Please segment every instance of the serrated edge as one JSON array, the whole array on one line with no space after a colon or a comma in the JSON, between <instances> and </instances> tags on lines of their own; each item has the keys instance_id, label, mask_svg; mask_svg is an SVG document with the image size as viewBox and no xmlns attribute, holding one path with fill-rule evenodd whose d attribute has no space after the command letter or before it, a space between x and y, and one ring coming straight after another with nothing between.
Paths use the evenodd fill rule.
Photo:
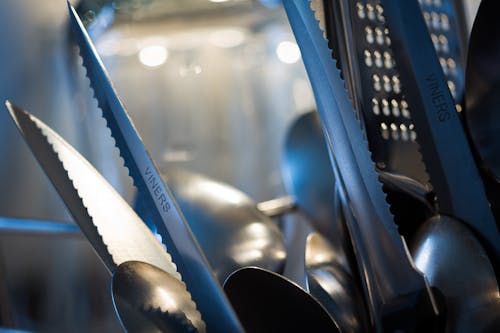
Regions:
<instances>
[{"instance_id":1,"label":"serrated edge","mask_svg":"<svg viewBox=\"0 0 500 333\"><path fill-rule=\"evenodd\" d=\"M101 257L104 254L109 262L115 264L115 268L118 266L113 254L109 247L104 240L98 226L93 222L93 218L86 203L86 200L82 197L78 188L75 184L63 160L61 160L58 150L55 149L52 135L59 136L52 129L37 118L24 110L18 108L22 117L26 117L29 123L24 123L24 126L28 125L34 129L37 136L45 140L51 151L64 171L67 178L70 183L73 190L79 199L84 209L90 220L92 228L96 230L96 235L91 236L97 236L107 253L100 253ZM177 275L166 272L178 281L182 287L182 290L185 296L185 301L190 307L194 319L198 321L204 329L206 324L205 324L195 302L187 288L186 284L182 281L180 273L177 271L177 267L173 261L170 254L166 252L166 258L172 265ZM159 310L165 313L160 306ZM190 324L191 322L186 316L186 318ZM66 142L61 138L64 144ZM104 258L101 259L105 262ZM52 133L46 131L48 131L54 132Z\"/></svg>"},{"instance_id":2,"label":"serrated edge","mask_svg":"<svg viewBox=\"0 0 500 333\"><path fill-rule=\"evenodd\" d=\"M12 107L16 108L20 111L19 115L26 118L29 122L29 123L24 122L24 126L28 125L34 130L36 130L36 135L46 142L54 156L56 157L59 164L64 171L67 178L70 183L73 190L76 195L80 200L80 202L84 209L86 214L91 221L92 226L95 230L96 234L91 236L97 236L100 240L106 250L106 254L98 254L100 255L104 255L108 257L107 260L117 266L117 262L114 258L108 246L105 242L99 230L95 224L94 224L92 215L90 213L85 201L80 194L78 190L70 176L64 163L61 159L60 156L54 147L54 145L49 138L42 127L41 127L43 123L35 117L29 113L15 106ZM21 125L17 125L20 127L22 134L25 135ZM103 257L103 261L105 261Z\"/></svg>"},{"instance_id":3,"label":"serrated edge","mask_svg":"<svg viewBox=\"0 0 500 333\"><path fill-rule=\"evenodd\" d=\"M344 90L352 108L356 120L363 135L363 141L370 156L370 159L373 165L373 169L377 176L379 185L389 209L390 214L394 220L394 215L391 208L391 204L388 200L387 192L385 190L379 173L373 158L373 154L370 148L366 131L360 119L360 111L355 109L354 104L349 94L346 81L342 75L342 70L338 65L340 62L331 47L331 42L326 35L326 31L324 29L326 22L321 22L321 19L324 19L324 13L322 16L315 11L320 10L324 10L322 6L317 6L313 5L319 0L306 0L309 1L311 11L313 12L315 18L318 23L318 28L322 31L324 39L331 54L332 61L335 61L338 72L337 74L340 76L340 80L342 81ZM395 222L394 225L398 230L400 228Z\"/></svg>"},{"instance_id":4,"label":"serrated edge","mask_svg":"<svg viewBox=\"0 0 500 333\"><path fill-rule=\"evenodd\" d=\"M336 61L336 66L340 72L341 78L344 82L344 86L347 90L346 81L343 75L343 70L339 60L337 58L331 46L332 41L328 37L324 28L326 25L325 15L317 13L317 11L324 10L322 0L310 0L311 8L313 10L315 18L319 23L319 27L323 32L323 37L328 44L328 48L332 51L332 58ZM399 232L399 224L405 222L399 216L398 211L400 208L392 201L387 188L383 183L383 182L377 168L375 166L375 170L379 176L379 181L381 184L382 191L386 194L385 198L392 216L393 216L395 224ZM420 143L414 140L414 142L417 146L419 162L423 165L426 178L425 182L430 185L430 178L427 166L424 162ZM376 165L376 163L373 158L373 153L370 147L367 133L360 122L370 154L372 162ZM405 87L404 82L401 82L401 96L404 96ZM387 20L386 18L382 25L389 31L388 37L391 35L390 30L387 26ZM358 118L361 117L361 110L356 110L353 103L353 108ZM396 70L399 76L398 66L395 59L393 59ZM377 4L383 7L380 1L373 1Z\"/></svg>"},{"instance_id":5,"label":"serrated edge","mask_svg":"<svg viewBox=\"0 0 500 333\"><path fill-rule=\"evenodd\" d=\"M181 312L176 312L172 313L159 307L155 307L150 305L143 304L138 310L147 317L152 320L158 319L163 320L172 320L182 328L184 329L186 333L200 333L205 331L206 327L204 326L204 322L200 320L201 326L199 331L185 313Z\"/></svg>"},{"instance_id":6,"label":"serrated edge","mask_svg":"<svg viewBox=\"0 0 500 333\"><path fill-rule=\"evenodd\" d=\"M105 114L103 102L97 96L97 92L92 83L92 80L89 75L90 69L88 68L92 68L83 55L84 50L78 44L79 54L82 61L82 66L85 70L85 76L89 82L89 87L93 93L93 97L97 102L97 106L101 111L101 115L105 122L106 126L109 130L109 137L113 140L115 149L116 147L122 160L122 166L127 169L128 176L132 181L133 186L137 189L138 192L148 192L143 183L142 185L142 178L138 177L141 181L132 176L132 172L130 164L124 154L132 154L126 149L125 153L124 153L113 133L113 129ZM168 252L168 245L166 242L166 237L162 237L158 241L162 244L172 263L178 276L173 276L181 282L198 317L200 322L204 325L206 324L197 305L188 289L186 284L183 280L181 273L178 271L177 266ZM149 200L144 200L143 203L148 207L155 209L154 203ZM68 2L70 15L75 15L75 19L79 19L78 15L74 11L74 10ZM113 84L109 78L108 81L116 96L120 103L122 102L115 90ZM104 76L108 75L104 68L103 64ZM91 46L88 52L95 51ZM114 129L120 134L119 128ZM85 35L85 30L80 32ZM79 29L83 28L79 25L77 25ZM133 161L132 155L129 159ZM97 59L100 60L99 56ZM139 170L136 171L140 173Z\"/></svg>"},{"instance_id":7,"label":"serrated edge","mask_svg":"<svg viewBox=\"0 0 500 333\"><path fill-rule=\"evenodd\" d=\"M98 97L98 90L94 86L90 74L93 65L89 63L93 52L97 55L94 44L90 44L88 49L82 49L78 42L79 57L80 57L82 63L81 67L85 69L85 77L88 81L88 86L92 93L92 97L97 103L97 107L101 112L101 118L105 121L106 128L109 132L109 137L112 139L113 145L118 151L119 156L122 161L122 165L127 171L127 177L132 181L132 186L136 189L138 193L149 193L149 192L141 177L135 177L132 175L136 173L140 174L140 172L136 166L132 163L126 161L133 161L132 156L126 157L126 155L131 154L127 147L123 147L118 141L113 134L115 132L121 133L119 129L109 121L105 111L106 105L102 99ZM117 93L112 82L109 78L109 74L104 70L103 74L109 80L107 80L120 103L122 102ZM154 211L156 208L154 204L151 200L143 200L143 204L148 208L147 211ZM168 249L168 245L166 242L166 237L162 236L161 243L165 249ZM75 19L79 19L78 14L72 12L73 9L70 6L70 15L74 15ZM85 37L86 32L84 27L83 29L78 23L78 28ZM88 51L89 55L89 59L87 61L83 53ZM102 62L101 58L97 57L97 60ZM182 277L178 271L181 281Z\"/></svg>"}]
</instances>

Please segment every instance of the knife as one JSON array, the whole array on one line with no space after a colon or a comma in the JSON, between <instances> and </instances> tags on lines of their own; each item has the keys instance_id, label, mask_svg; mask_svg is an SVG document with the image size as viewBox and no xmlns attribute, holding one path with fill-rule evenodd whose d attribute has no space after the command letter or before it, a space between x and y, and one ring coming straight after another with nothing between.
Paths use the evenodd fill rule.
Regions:
<instances>
[{"instance_id":1,"label":"knife","mask_svg":"<svg viewBox=\"0 0 500 333\"><path fill-rule=\"evenodd\" d=\"M354 109L332 53L311 7L311 0L283 0L284 5L293 31L301 50L303 59L315 96L333 168L342 190L345 201L352 214L348 214L347 224L360 265L361 275L365 283L367 299L371 309L372 321L376 331L393 331L400 330L409 332L428 324L433 327L438 314L433 295L424 276L415 268L404 241L399 234L390 211L369 150L364 131Z\"/></svg>"},{"instance_id":2,"label":"knife","mask_svg":"<svg viewBox=\"0 0 500 333\"><path fill-rule=\"evenodd\" d=\"M182 282L182 278L168 253L131 207L127 203L101 175L69 144L43 122L18 107L7 101L6 105L13 120L41 166L49 178L83 232L109 271L113 273L121 263L132 261L141 261L157 267L173 276ZM202 322L202 316L196 308L196 304L191 300L188 305L190 312L194 313L198 321ZM179 292L190 301L191 297L185 288L185 284L181 282Z\"/></svg>"},{"instance_id":3,"label":"knife","mask_svg":"<svg viewBox=\"0 0 500 333\"><path fill-rule=\"evenodd\" d=\"M402 80L408 86L407 98L415 110L412 114L416 130L418 134L417 138L425 165L437 198L438 209L441 214L450 216L462 221L478 235L489 254L498 276L500 269L500 235L488 201L483 183L455 107L455 103L450 92L422 15L415 15L420 9L417 0L381 0L391 33L394 52Z\"/></svg>"},{"instance_id":4,"label":"knife","mask_svg":"<svg viewBox=\"0 0 500 333\"><path fill-rule=\"evenodd\" d=\"M212 332L242 332L243 330L221 287L217 282L201 249L184 218L170 190L163 181L155 164L146 149L132 121L117 94L98 54L80 19L71 4L68 2L71 26L77 41L90 84L94 91L96 99L122 157L136 188L139 201L143 204L142 217L147 222L152 221L166 246L184 279L207 324L207 329Z\"/></svg>"}]
</instances>

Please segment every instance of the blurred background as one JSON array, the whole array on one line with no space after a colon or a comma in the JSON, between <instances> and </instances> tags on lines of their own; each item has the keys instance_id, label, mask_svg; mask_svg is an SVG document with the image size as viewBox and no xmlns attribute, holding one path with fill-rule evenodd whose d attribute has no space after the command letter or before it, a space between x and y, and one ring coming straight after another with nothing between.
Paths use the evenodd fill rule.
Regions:
<instances>
[{"instance_id":1,"label":"blurred background","mask_svg":"<svg viewBox=\"0 0 500 333\"><path fill-rule=\"evenodd\" d=\"M110 0L72 1L86 23L114 83L153 157L161 168L173 166L187 168L226 182L246 192L258 202L285 195L280 165L285 129L297 115L314 109L314 100L298 49L278 0ZM37 116L72 144L131 202L134 195L95 102L69 31L66 0L1 0L0 5L0 101L10 100ZM85 240L79 238L30 235L2 232L0 238L0 326L51 332L115 332L121 329L113 312L109 288L109 275ZM62 202L37 164L4 108L0 107L0 158L0 216L39 219L73 223ZM468 2L471 22L479 0Z\"/></svg>"}]
</instances>

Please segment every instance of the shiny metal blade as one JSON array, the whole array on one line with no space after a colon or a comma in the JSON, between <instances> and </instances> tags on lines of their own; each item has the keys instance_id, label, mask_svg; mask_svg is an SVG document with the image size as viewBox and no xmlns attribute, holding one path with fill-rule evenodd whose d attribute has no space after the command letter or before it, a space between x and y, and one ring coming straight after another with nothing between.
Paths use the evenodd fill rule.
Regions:
<instances>
[{"instance_id":1,"label":"shiny metal blade","mask_svg":"<svg viewBox=\"0 0 500 333\"><path fill-rule=\"evenodd\" d=\"M332 164L339 174L339 179L345 198L354 218L348 220L348 226L357 254L361 256L363 277L367 280L369 298L375 318L382 317L383 308L395 304L408 297L406 306L412 306L411 295L427 293L432 303L433 299L424 276L415 268L404 242L400 236L391 214L369 150L365 135L348 94L334 59L313 12L310 1L298 0L284 0L284 5L295 36L302 52L302 56L314 91L317 105L326 139L330 152ZM433 312L438 313L433 302ZM377 328L381 330L380 322Z\"/></svg>"},{"instance_id":2,"label":"shiny metal blade","mask_svg":"<svg viewBox=\"0 0 500 333\"><path fill-rule=\"evenodd\" d=\"M96 98L118 147L121 155L137 190L138 197L143 206L144 219L151 219L184 279L188 288L204 316L209 331L222 331L239 332L243 330L222 289L218 283L199 245L193 235L169 189L163 181L155 164L146 149L130 118L115 91L100 58L74 9L68 2L71 24L79 46L84 65Z\"/></svg>"},{"instance_id":3,"label":"shiny metal blade","mask_svg":"<svg viewBox=\"0 0 500 333\"><path fill-rule=\"evenodd\" d=\"M35 117L7 101L7 107L18 128L37 159L65 203L77 223L107 267L112 273L116 267L123 262L133 260L143 261L156 266L177 277L181 278L169 255L161 244L129 205L99 173L69 144L45 124Z\"/></svg>"},{"instance_id":4,"label":"shiny metal blade","mask_svg":"<svg viewBox=\"0 0 500 333\"><path fill-rule=\"evenodd\" d=\"M381 0L391 33L394 52L403 82L408 86L407 98L416 111L412 114L417 134L417 139L438 203L440 213L460 219L475 231L485 243L488 251L494 256L497 272L500 268L500 234L488 202L485 189L460 120L455 108L455 103L449 89L422 15L415 15L420 9L418 0Z\"/></svg>"},{"instance_id":5,"label":"shiny metal blade","mask_svg":"<svg viewBox=\"0 0 500 333\"><path fill-rule=\"evenodd\" d=\"M12 118L40 164L65 203L67 207L85 235L110 272L114 272L121 263L132 261L141 261L159 268L182 281L182 277L177 271L171 257L165 250L161 244L128 204L100 174L69 144L43 122L8 101L6 105ZM184 290L186 297L190 298L188 291ZM201 314L196 312L199 320L201 321ZM196 303L191 305L196 310ZM179 284L185 288L184 283Z\"/></svg>"}]
</instances>

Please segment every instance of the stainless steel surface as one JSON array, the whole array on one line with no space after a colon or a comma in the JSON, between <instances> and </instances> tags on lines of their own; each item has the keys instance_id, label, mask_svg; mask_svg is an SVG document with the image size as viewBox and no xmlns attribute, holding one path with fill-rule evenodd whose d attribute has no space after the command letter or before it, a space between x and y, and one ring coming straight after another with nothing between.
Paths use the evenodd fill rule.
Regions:
<instances>
[{"instance_id":1,"label":"stainless steel surface","mask_svg":"<svg viewBox=\"0 0 500 333\"><path fill-rule=\"evenodd\" d=\"M320 303L296 284L280 275L266 270L254 267L247 267L234 272L227 280L224 285L224 289L248 333L299 332L313 331L318 332L340 332L339 328L334 320Z\"/></svg>"},{"instance_id":2,"label":"stainless steel surface","mask_svg":"<svg viewBox=\"0 0 500 333\"><path fill-rule=\"evenodd\" d=\"M141 260L155 265L161 268L180 279L175 266L172 262L170 256L133 210L103 177L70 145L50 128L35 117L12 104L7 102L7 106L14 121L38 161L58 192L76 221L110 272L114 271L117 265L129 260Z\"/></svg>"},{"instance_id":3,"label":"stainless steel surface","mask_svg":"<svg viewBox=\"0 0 500 333\"><path fill-rule=\"evenodd\" d=\"M257 8L255 3L249 11L217 11L225 5L200 0L192 6L213 6L214 10L207 16L193 7L194 16L169 16L168 20L122 20L105 32L98 41L98 47L113 78L155 159L163 165L187 166L241 188L258 200L266 200L285 194L280 173L280 154L285 128L296 113L312 107L314 103L300 57L287 64L276 53L281 43L293 47L293 37L281 10L270 11ZM2 101L11 98L32 110L38 116L52 126L87 158L125 198L131 200L133 193L129 188L126 172L116 167L120 161L106 127L92 99L81 63L69 45L66 2L62 1L6 0L0 2L0 40L5 47L0 48L0 96ZM120 329L107 291L109 276L88 242L83 240L4 233L1 237L2 271L15 307L15 317L18 327L36 331L93 332L115 332ZM0 112L0 139L1 172L0 215L60 221L71 221L69 213L11 122L6 112ZM139 61L139 50L154 37L168 40L168 59L165 65L152 69ZM233 47L218 46L216 36L229 30L244 33L242 43ZM124 52L132 38L138 47L131 53ZM113 43L124 47L113 54L108 46ZM197 99L185 99L190 94L198 94ZM244 142L248 145L243 152L240 147Z\"/></svg>"},{"instance_id":4,"label":"stainless steel surface","mask_svg":"<svg viewBox=\"0 0 500 333\"><path fill-rule=\"evenodd\" d=\"M305 216L300 213L296 213L285 216L281 224L281 227L285 241L287 253L287 260L282 275L298 285L308 292L309 290L306 267L306 243L308 235L314 231L310 223Z\"/></svg>"},{"instance_id":5,"label":"stainless steel surface","mask_svg":"<svg viewBox=\"0 0 500 333\"><path fill-rule=\"evenodd\" d=\"M49 178L54 185L82 230L110 272L114 271L119 264L132 260L140 260L156 265L180 280L181 278L169 255L142 221L115 190L107 182L77 151L41 121L13 105L7 102L7 106L15 123ZM184 289L185 294L190 294Z\"/></svg>"},{"instance_id":6,"label":"stainless steel surface","mask_svg":"<svg viewBox=\"0 0 500 333\"><path fill-rule=\"evenodd\" d=\"M241 189L259 201L280 197L262 210L279 218L292 209L301 208L289 197L281 198L289 193L309 199L301 190L285 191L279 157L283 147L285 130L297 113L314 109L308 82L282 10L264 11L255 1L231 0L219 3L205 0L174 1L146 0L116 0L114 25L101 28L95 40L100 53L153 157L161 167L187 167ZM38 332L116 332L121 328L112 308L109 288L109 274L83 237L65 237L80 229L71 224L60 225L44 223L50 221L71 221L64 206L29 152L5 112L0 112L0 184L0 216L9 216L7 223L0 218L0 328L13 327ZM80 61L69 47L65 1L0 0L0 43L6 47L0 48L0 98L13 98L32 110L66 139L131 203L134 191L124 170L105 123L96 111ZM314 296L338 322L339 328L354 327L364 320L349 318L351 301L356 298L350 290L352 279L343 266L336 264L329 246L318 246L316 252L326 254L326 258L314 262L315 268L307 277L302 269L301 276ZM462 331L490 330L495 333L500 324L496 285L494 302L486 304L488 298L477 284L463 289L484 294L458 297L465 307L452 303L453 313ZM392 184L391 192L411 194L417 199L425 194L420 185L380 173L384 185ZM445 259L439 253L430 258L442 263L431 268L452 281L450 289L463 279L450 273L462 260L458 256ZM334 194L334 203L323 197L326 208L353 205L345 190ZM150 309L144 312L157 323L177 323L164 312ZM289 247L304 267L306 255L302 237L296 247L291 240ZM151 58L142 58L151 49L163 51L166 58L152 67ZM432 15L441 19L437 6L451 1L423 1ZM4 321L4 305L12 306L12 322ZM378 0L342 1L337 2L357 4L379 4ZM469 247L469 251L482 263L486 254ZM312 174L319 171L312 163L303 163ZM346 215L351 225L358 223L350 210ZM337 179L341 180L338 161L333 160ZM260 310L261 297L248 312ZM478 270L486 277L492 269ZM267 5L281 0L260 0ZM461 287L448 292L453 298ZM424 198L423 209L431 211ZM310 323L303 331L315 330ZM334 240L339 234L331 233L329 239ZM308 170L298 174L305 178ZM482 305L475 309L477 299ZM474 274L466 271L466 278Z\"/></svg>"},{"instance_id":7,"label":"stainless steel surface","mask_svg":"<svg viewBox=\"0 0 500 333\"><path fill-rule=\"evenodd\" d=\"M500 178L500 139L498 135L500 128L500 115L498 107L500 101L498 92L500 81L500 73L498 65L500 61L500 50L498 46L500 39L500 25L496 15L496 2L486 0L481 3L474 22L470 38L466 72L466 100L465 119L471 138L487 172L498 182Z\"/></svg>"},{"instance_id":8,"label":"stainless steel surface","mask_svg":"<svg viewBox=\"0 0 500 333\"><path fill-rule=\"evenodd\" d=\"M401 297L407 297L406 303L402 306L417 311L415 300L410 295L421 294L428 298L428 304L421 314L431 320L437 313L432 294L427 285L424 276L415 269L403 240L400 236L389 209L370 154L364 133L354 111L343 81L340 76L331 52L310 6L310 1L285 1L284 5L293 29L302 51L302 56L312 84L329 149L332 165L337 168L340 175L337 179L346 197L346 202L356 220L347 218L348 227L357 257L361 264L360 271L368 289L366 294L376 330L388 329L387 325L396 325L390 329L400 329L397 325L405 326L420 325L420 320L413 323L406 321L397 323L384 322L382 308L394 302L400 304Z\"/></svg>"},{"instance_id":9,"label":"stainless steel surface","mask_svg":"<svg viewBox=\"0 0 500 333\"><path fill-rule=\"evenodd\" d=\"M429 188L423 184L411 178L402 175L389 172L379 171L381 182L390 190L399 194L405 194L409 196L413 199L423 204L427 210L434 213L436 209L434 200L434 196Z\"/></svg>"},{"instance_id":10,"label":"stainless steel surface","mask_svg":"<svg viewBox=\"0 0 500 333\"><path fill-rule=\"evenodd\" d=\"M418 234L415 241L412 245L412 252L416 266L426 275L431 285L438 288L444 296L446 305L446 332L493 332L498 331L500 316L500 297L498 285L493 267L483 247L471 231L460 222L445 216L440 216L427 221Z\"/></svg>"},{"instance_id":11,"label":"stainless steel surface","mask_svg":"<svg viewBox=\"0 0 500 333\"><path fill-rule=\"evenodd\" d=\"M236 332L242 331L241 325L228 302L220 286L215 279L206 259L176 203L169 189L162 179L155 163L144 146L143 142L115 90L100 58L96 51L94 46L74 8L68 1L68 6L72 30L76 38L91 87L94 91L95 97L123 159L124 165L127 168L137 190L139 213L145 219L146 223L152 222L161 236L163 242L168 248L189 290L201 311L209 329L216 331L228 330Z\"/></svg>"},{"instance_id":12,"label":"stainless steel surface","mask_svg":"<svg viewBox=\"0 0 500 333\"><path fill-rule=\"evenodd\" d=\"M221 283L233 272L240 268L248 266L256 266L280 273L283 268L287 254L286 254L283 236L274 222L258 210L255 203L244 193L233 187L200 174L180 169L168 169L161 173L171 189L194 234L205 254L216 276Z\"/></svg>"},{"instance_id":13,"label":"stainless steel surface","mask_svg":"<svg viewBox=\"0 0 500 333\"><path fill-rule=\"evenodd\" d=\"M257 204L257 208L265 215L271 218L279 217L296 210L297 206L294 198L290 196L284 196L280 197L266 201L260 202Z\"/></svg>"},{"instance_id":14,"label":"stainless steel surface","mask_svg":"<svg viewBox=\"0 0 500 333\"><path fill-rule=\"evenodd\" d=\"M119 265L113 275L111 288L115 307L124 328L129 332L155 332L184 333L191 332L202 333L206 332L205 324L201 319L198 311L183 283L174 276L152 265L137 261L129 261Z\"/></svg>"},{"instance_id":15,"label":"stainless steel surface","mask_svg":"<svg viewBox=\"0 0 500 333\"><path fill-rule=\"evenodd\" d=\"M464 222L479 235L493 261L496 270L500 269L500 233L487 198L485 188L461 122L456 110L454 101L431 39L424 18L414 14L421 10L417 1L400 2L388 0L382 0L388 27L391 31L391 39L402 82L408 86L407 98L410 104L421 112L413 113L417 134L417 139L424 163L439 204L439 210L441 214L452 216Z\"/></svg>"},{"instance_id":16,"label":"stainless steel surface","mask_svg":"<svg viewBox=\"0 0 500 333\"><path fill-rule=\"evenodd\" d=\"M344 259L320 233L312 232L307 237L305 252L305 265L307 272L309 293L321 303L335 320L342 332L367 332L369 329L369 319L360 285L348 268L345 264Z\"/></svg>"},{"instance_id":17,"label":"stainless steel surface","mask_svg":"<svg viewBox=\"0 0 500 333\"><path fill-rule=\"evenodd\" d=\"M286 135L282 163L283 177L287 190L294 197L300 211L309 217L314 228L324 234L340 249L347 233L338 222L340 204L336 197L336 183L332 170L326 145L322 132L319 118L316 112L308 112L297 117L291 124Z\"/></svg>"},{"instance_id":18,"label":"stainless steel surface","mask_svg":"<svg viewBox=\"0 0 500 333\"><path fill-rule=\"evenodd\" d=\"M78 80L73 77L73 59L68 52L67 33L67 9L64 1L4 0L0 2L0 70L0 161L0 216L59 221L71 221L71 216L10 119L3 105L4 101L10 98L33 110L37 116L48 122L87 157L113 185L119 185L116 171L113 166L110 140L103 139L98 147L89 145L88 126L93 123L92 134L104 133L104 127L97 126L93 121L98 118L86 107L84 94L77 92ZM8 289L15 325L4 325L28 331L91 332L115 332L121 329L114 313L108 290L110 276L88 242L83 239L34 236L8 232L0 236L2 279ZM70 112L78 108L81 112Z\"/></svg>"}]
</instances>

